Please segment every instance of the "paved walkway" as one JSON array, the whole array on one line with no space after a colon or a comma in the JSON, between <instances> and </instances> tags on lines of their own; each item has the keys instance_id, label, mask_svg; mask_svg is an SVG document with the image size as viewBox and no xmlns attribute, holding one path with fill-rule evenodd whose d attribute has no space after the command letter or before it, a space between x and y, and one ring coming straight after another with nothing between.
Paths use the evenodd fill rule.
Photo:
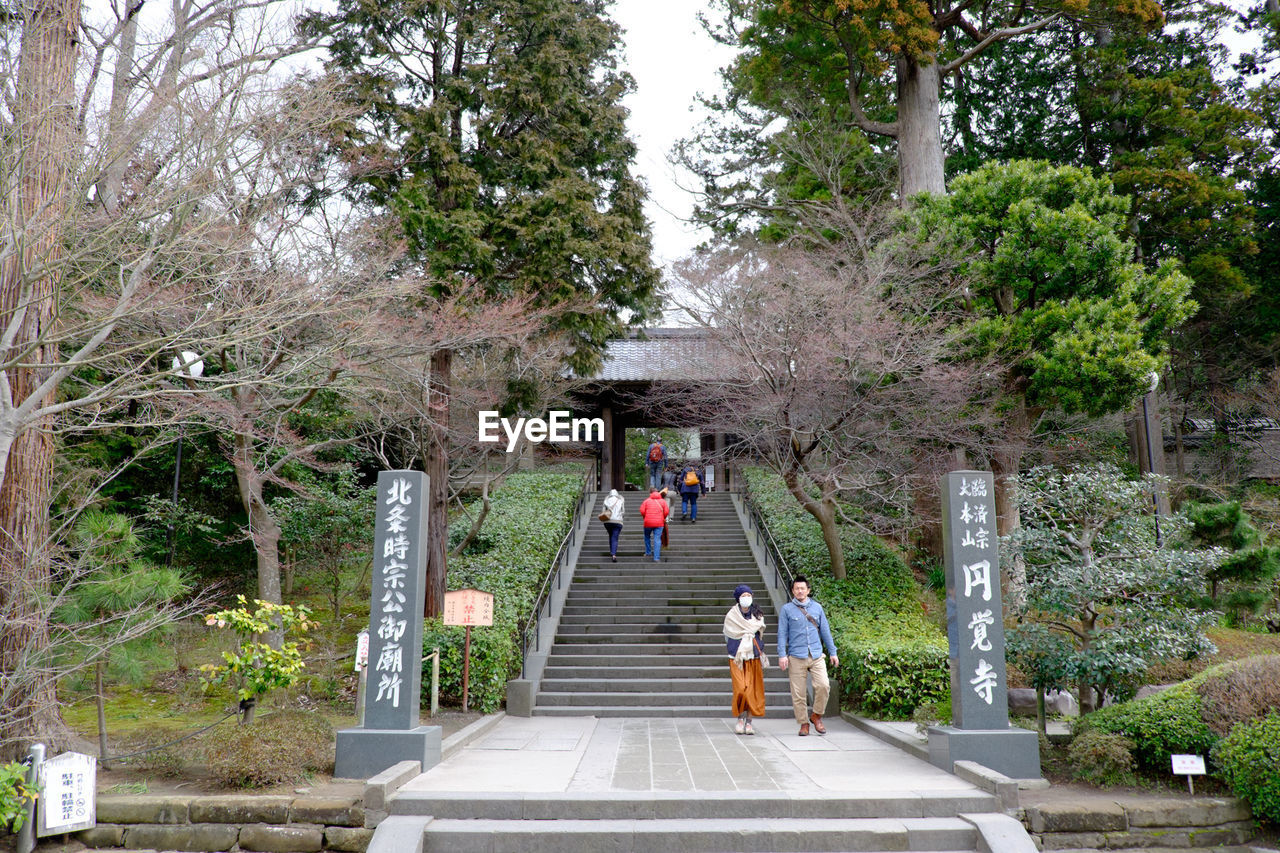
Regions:
<instances>
[{"instance_id":1,"label":"paved walkway","mask_svg":"<svg viewBox=\"0 0 1280 853\"><path fill-rule=\"evenodd\" d=\"M487 733L403 787L402 792L513 792L544 793L796 791L828 791L853 796L912 792L922 794L979 794L978 788L869 735L835 717L827 720L828 735L800 738L792 719L756 719L754 736L736 736L731 719L545 717L505 718Z\"/></svg>"}]
</instances>

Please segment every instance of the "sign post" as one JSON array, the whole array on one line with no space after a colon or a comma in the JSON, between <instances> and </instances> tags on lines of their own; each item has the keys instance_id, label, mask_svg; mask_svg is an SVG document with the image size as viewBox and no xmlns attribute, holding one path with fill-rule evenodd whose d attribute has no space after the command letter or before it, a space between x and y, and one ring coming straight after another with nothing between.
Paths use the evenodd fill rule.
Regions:
<instances>
[{"instance_id":1,"label":"sign post","mask_svg":"<svg viewBox=\"0 0 1280 853\"><path fill-rule=\"evenodd\" d=\"M1172 771L1174 775L1186 775L1190 794L1194 796L1193 776L1206 774L1206 767L1204 757L1200 755L1190 754L1172 754L1171 759Z\"/></svg>"},{"instance_id":2,"label":"sign post","mask_svg":"<svg viewBox=\"0 0 1280 853\"><path fill-rule=\"evenodd\" d=\"M440 762L441 754L441 728L420 725L427 530L428 477L421 471L380 471L377 488L368 656L364 673L368 679L362 700L363 722L357 727L338 731L334 776L366 779L405 759L419 761L424 771Z\"/></svg>"},{"instance_id":3,"label":"sign post","mask_svg":"<svg viewBox=\"0 0 1280 853\"><path fill-rule=\"evenodd\" d=\"M465 625L463 680L463 712L468 711L469 683L469 664L472 626L493 626L493 594L469 588L445 593L443 620L444 625Z\"/></svg>"},{"instance_id":4,"label":"sign post","mask_svg":"<svg viewBox=\"0 0 1280 853\"><path fill-rule=\"evenodd\" d=\"M948 636L952 693L952 725L929 727L929 757L932 764L952 772L955 761L971 760L1013 778L1036 778L1040 777L1038 733L1009 725L1005 649L993 475L989 472L959 471L946 474L942 481L943 535L946 576Z\"/></svg>"}]
</instances>

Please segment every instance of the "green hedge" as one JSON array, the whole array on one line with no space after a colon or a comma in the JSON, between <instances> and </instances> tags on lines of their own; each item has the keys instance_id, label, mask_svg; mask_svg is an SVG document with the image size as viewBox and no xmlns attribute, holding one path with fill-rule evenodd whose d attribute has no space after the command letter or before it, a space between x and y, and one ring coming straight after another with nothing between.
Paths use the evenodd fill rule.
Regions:
<instances>
[{"instance_id":1,"label":"green hedge","mask_svg":"<svg viewBox=\"0 0 1280 853\"><path fill-rule=\"evenodd\" d=\"M1220 742L1214 751L1215 764L1220 768L1221 776L1233 792L1249 803L1256 817L1263 818L1273 823L1280 823L1280 709L1262 719L1239 723Z\"/></svg>"},{"instance_id":2,"label":"green hedge","mask_svg":"<svg viewBox=\"0 0 1280 853\"><path fill-rule=\"evenodd\" d=\"M894 613L866 616L846 611L831 619L841 653L838 676L841 683L864 711L881 716L909 719L918 706L928 703L942 703L950 697L948 649L945 637L921 616Z\"/></svg>"},{"instance_id":3,"label":"green hedge","mask_svg":"<svg viewBox=\"0 0 1280 853\"><path fill-rule=\"evenodd\" d=\"M585 474L583 467L571 464L511 474L491 496L491 509L478 536L463 554L449 559L447 583L449 589L477 588L494 594L494 625L489 628L473 628L470 679L470 706L485 713L498 709L505 698L505 682L519 674L519 652L518 619L530 610L573 513ZM427 620L424 635L424 657L437 647L441 648L441 695L450 702L461 702L464 628L444 626L436 619ZM431 663L424 660L424 696L429 702Z\"/></svg>"},{"instance_id":4,"label":"green hedge","mask_svg":"<svg viewBox=\"0 0 1280 853\"><path fill-rule=\"evenodd\" d=\"M780 478L762 469L755 468L744 471L747 486L782 554L791 569L810 578L815 596L827 611L842 658L838 678L864 713L907 719L920 704L945 700L949 697L948 647L945 635L924 617L918 597L919 587L901 556L878 538L844 526L840 534L848 577L839 581L831 576L829 555L818 522L799 505Z\"/></svg>"},{"instance_id":5,"label":"green hedge","mask_svg":"<svg viewBox=\"0 0 1280 853\"><path fill-rule=\"evenodd\" d=\"M1202 718L1200 712L1201 698L1194 688L1201 675L1192 680L1180 683L1151 696L1102 708L1082 718L1076 725L1076 734L1092 730L1121 735L1134 742L1134 756L1140 769L1158 774L1169 772L1171 753L1208 754L1218 739Z\"/></svg>"}]
</instances>

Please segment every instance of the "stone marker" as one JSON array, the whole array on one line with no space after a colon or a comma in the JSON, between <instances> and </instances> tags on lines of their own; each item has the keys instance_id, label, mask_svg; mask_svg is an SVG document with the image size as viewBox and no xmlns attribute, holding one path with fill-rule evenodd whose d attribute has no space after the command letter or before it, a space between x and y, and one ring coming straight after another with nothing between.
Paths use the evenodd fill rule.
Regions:
<instances>
[{"instance_id":1,"label":"stone marker","mask_svg":"<svg viewBox=\"0 0 1280 853\"><path fill-rule=\"evenodd\" d=\"M427 533L426 506L429 478L421 471L382 471L378 477L370 624L369 669L362 726L338 731L334 776L366 779L404 760L420 761L424 771L441 760L441 727L420 725L421 679Z\"/></svg>"},{"instance_id":2,"label":"stone marker","mask_svg":"<svg viewBox=\"0 0 1280 853\"><path fill-rule=\"evenodd\" d=\"M946 573L948 636L951 664L952 696L952 725L929 727L929 762L951 772L956 761L970 760L1013 778L1040 778L1038 734L1009 725L1005 650L993 475L989 472L959 471L946 474L942 480L943 536Z\"/></svg>"}]
</instances>

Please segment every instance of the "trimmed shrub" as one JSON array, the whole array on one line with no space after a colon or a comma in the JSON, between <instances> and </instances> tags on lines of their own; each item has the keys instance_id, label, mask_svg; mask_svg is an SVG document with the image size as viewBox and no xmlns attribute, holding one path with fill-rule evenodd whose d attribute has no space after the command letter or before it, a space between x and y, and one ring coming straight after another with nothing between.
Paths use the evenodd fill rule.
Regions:
<instances>
[{"instance_id":1,"label":"trimmed shrub","mask_svg":"<svg viewBox=\"0 0 1280 853\"><path fill-rule=\"evenodd\" d=\"M1200 695L1195 690L1198 678L1179 684L1152 696L1103 708L1083 717L1076 725L1076 732L1081 735L1092 730L1124 736L1134 743L1133 755L1141 769L1158 773L1168 773L1170 765L1170 756L1175 753L1208 754L1218 738L1202 719Z\"/></svg>"},{"instance_id":2,"label":"trimmed shrub","mask_svg":"<svg viewBox=\"0 0 1280 853\"><path fill-rule=\"evenodd\" d=\"M862 710L871 715L908 719L919 705L926 703L938 703L951 697L947 640L924 617L890 613L867 617L843 614L832 622L838 646L841 650L840 681L858 701Z\"/></svg>"},{"instance_id":3,"label":"trimmed shrub","mask_svg":"<svg viewBox=\"0 0 1280 853\"><path fill-rule=\"evenodd\" d=\"M1259 719L1276 709L1280 709L1280 655L1266 655L1236 662L1213 670L1196 688L1201 698L1201 715L1208 726L1219 736L1225 736L1239 723Z\"/></svg>"},{"instance_id":4,"label":"trimmed shrub","mask_svg":"<svg viewBox=\"0 0 1280 853\"><path fill-rule=\"evenodd\" d=\"M1136 780L1133 752L1135 746L1134 742L1122 736L1091 729L1073 740L1068 748L1068 761L1073 777L1086 783L1102 787L1134 784Z\"/></svg>"},{"instance_id":5,"label":"trimmed shrub","mask_svg":"<svg viewBox=\"0 0 1280 853\"><path fill-rule=\"evenodd\" d=\"M504 699L506 682L520 669L518 639L510 623L503 626L496 617L493 627L476 627L472 628L471 657L469 673L469 708L485 713L490 713L499 709ZM429 702L431 663L424 658L438 647L441 653L440 674L440 693L442 702L461 705L462 698L465 627L443 625L439 619L427 619L424 626L424 647L423 702Z\"/></svg>"},{"instance_id":6,"label":"trimmed shrub","mask_svg":"<svg viewBox=\"0 0 1280 853\"><path fill-rule=\"evenodd\" d=\"M1264 718L1240 723L1220 742L1214 752L1215 762L1223 779L1233 792L1249 803L1255 816L1276 823L1280 823L1280 711L1274 711Z\"/></svg>"},{"instance_id":7,"label":"trimmed shrub","mask_svg":"<svg viewBox=\"0 0 1280 853\"><path fill-rule=\"evenodd\" d=\"M282 711L261 716L251 724L238 726L218 736L216 747L210 750L209 771L215 781L227 787L248 788L298 781L308 772L333 770L335 735L333 727L321 715L297 711Z\"/></svg>"}]
</instances>

